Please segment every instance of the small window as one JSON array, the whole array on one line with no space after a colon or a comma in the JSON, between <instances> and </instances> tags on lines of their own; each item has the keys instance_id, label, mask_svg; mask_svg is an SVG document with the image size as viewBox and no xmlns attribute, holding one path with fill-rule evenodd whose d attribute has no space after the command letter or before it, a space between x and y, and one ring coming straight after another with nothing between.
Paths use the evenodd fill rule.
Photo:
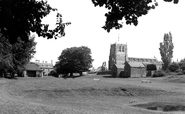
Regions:
<instances>
[{"instance_id":1,"label":"small window","mask_svg":"<svg viewBox=\"0 0 185 114\"><path fill-rule=\"evenodd\" d=\"M124 52L124 46L122 46L122 52Z\"/></svg>"},{"instance_id":2,"label":"small window","mask_svg":"<svg viewBox=\"0 0 185 114\"><path fill-rule=\"evenodd\" d=\"M122 46L119 46L119 52L123 51L122 50Z\"/></svg>"}]
</instances>

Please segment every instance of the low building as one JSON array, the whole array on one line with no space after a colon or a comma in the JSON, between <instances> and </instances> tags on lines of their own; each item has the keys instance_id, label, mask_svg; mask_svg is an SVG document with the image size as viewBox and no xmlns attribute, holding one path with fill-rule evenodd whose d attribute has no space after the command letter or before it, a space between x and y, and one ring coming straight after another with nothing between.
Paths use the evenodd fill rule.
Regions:
<instances>
[{"instance_id":1,"label":"low building","mask_svg":"<svg viewBox=\"0 0 185 114\"><path fill-rule=\"evenodd\" d=\"M146 77L146 67L140 62L127 62L125 63L124 72L124 77Z\"/></svg>"},{"instance_id":2,"label":"low building","mask_svg":"<svg viewBox=\"0 0 185 114\"><path fill-rule=\"evenodd\" d=\"M51 60L51 63L47 63L47 61L44 62L43 60L42 64L40 61L36 61L35 64L36 64L40 67L39 68L43 70L43 74L44 76L48 76L48 75L54 68L53 69L53 64Z\"/></svg>"},{"instance_id":3,"label":"low building","mask_svg":"<svg viewBox=\"0 0 185 114\"><path fill-rule=\"evenodd\" d=\"M115 77L124 77L124 65L122 65L114 64L111 71L112 71L112 76Z\"/></svg>"},{"instance_id":4,"label":"low building","mask_svg":"<svg viewBox=\"0 0 185 114\"><path fill-rule=\"evenodd\" d=\"M23 72L23 76L26 77L42 77L43 75L43 70L39 68L39 66L37 64L33 63L28 63L27 65L26 63L25 70Z\"/></svg>"}]
</instances>

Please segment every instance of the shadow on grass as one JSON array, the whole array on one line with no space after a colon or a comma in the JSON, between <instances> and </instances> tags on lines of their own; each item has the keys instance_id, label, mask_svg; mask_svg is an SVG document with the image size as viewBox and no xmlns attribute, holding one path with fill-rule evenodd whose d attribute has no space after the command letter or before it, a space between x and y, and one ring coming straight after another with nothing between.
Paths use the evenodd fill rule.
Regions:
<instances>
[{"instance_id":1,"label":"shadow on grass","mask_svg":"<svg viewBox=\"0 0 185 114\"><path fill-rule=\"evenodd\" d=\"M106 75L102 77L106 78L116 78L114 76L110 75Z\"/></svg>"},{"instance_id":2,"label":"shadow on grass","mask_svg":"<svg viewBox=\"0 0 185 114\"><path fill-rule=\"evenodd\" d=\"M57 76L53 76L53 77L58 78L69 79L69 78L73 79L85 76L86 75L72 75L74 76L63 75L59 76L61 75Z\"/></svg>"},{"instance_id":3,"label":"shadow on grass","mask_svg":"<svg viewBox=\"0 0 185 114\"><path fill-rule=\"evenodd\" d=\"M145 109L157 111L162 111L166 112L175 111L185 111L185 104L176 103L162 102L149 102L151 103L142 104L132 105L135 107L145 108Z\"/></svg>"},{"instance_id":4,"label":"shadow on grass","mask_svg":"<svg viewBox=\"0 0 185 114\"><path fill-rule=\"evenodd\" d=\"M67 79L70 78L75 79L76 78L83 77L85 75L80 76L80 75L76 76L62 76L61 78Z\"/></svg>"},{"instance_id":5,"label":"shadow on grass","mask_svg":"<svg viewBox=\"0 0 185 114\"><path fill-rule=\"evenodd\" d=\"M0 78L10 79L17 80L19 78L15 77L2 77Z\"/></svg>"}]
</instances>

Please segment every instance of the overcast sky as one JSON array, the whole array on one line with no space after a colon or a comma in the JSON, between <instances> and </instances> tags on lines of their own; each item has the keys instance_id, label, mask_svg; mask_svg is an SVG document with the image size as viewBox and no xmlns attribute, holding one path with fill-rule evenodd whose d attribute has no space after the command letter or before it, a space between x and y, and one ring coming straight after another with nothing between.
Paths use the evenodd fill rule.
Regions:
<instances>
[{"instance_id":1,"label":"overcast sky","mask_svg":"<svg viewBox=\"0 0 185 114\"><path fill-rule=\"evenodd\" d=\"M49 4L53 7L57 8L60 13L62 13L64 22L70 21L72 24L66 27L66 36L56 40L54 39L49 40L42 38L37 38L35 39L37 43L36 50L37 51L33 60L37 59L41 61L46 61L50 62L52 60L56 62L63 49L75 46L87 46L91 49L92 53L92 58L94 59L93 66L96 68L102 65L103 62L106 61L108 66L108 61L110 49L110 45L118 41L118 36L120 37L119 40L120 43L127 43L128 47L128 57L154 58L155 57L159 60L161 60L159 49L159 43L163 41L164 33L172 32L174 46L173 61L179 60L185 57L184 48L185 50L185 12L185 0L180 0L179 4L177 4L162 2L164 0L159 0L159 5L156 9L149 11L149 14L142 16L139 20L138 26L131 25L124 25L122 29L118 30L112 30L109 34L101 28L104 24L105 20L105 16L104 15L107 10L104 8L96 7L92 4L91 0L48 0ZM43 21L52 25L56 24L55 23L55 13L52 13L50 16L46 17Z\"/></svg>"}]
</instances>

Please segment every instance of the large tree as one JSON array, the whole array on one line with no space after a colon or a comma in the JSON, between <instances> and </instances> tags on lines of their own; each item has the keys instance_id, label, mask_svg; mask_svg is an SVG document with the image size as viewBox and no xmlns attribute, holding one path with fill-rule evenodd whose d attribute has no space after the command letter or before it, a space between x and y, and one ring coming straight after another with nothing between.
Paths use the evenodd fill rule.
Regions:
<instances>
[{"instance_id":1,"label":"large tree","mask_svg":"<svg viewBox=\"0 0 185 114\"><path fill-rule=\"evenodd\" d=\"M27 64L33 56L35 54L35 50L36 42L35 43L34 38L29 39L27 42L23 41L19 38L18 38L16 43L12 44L5 38L1 35L0 38L0 75L2 76L6 75L7 72L11 73L13 75L11 76L15 76L13 74L16 73L21 72L24 68L25 64Z\"/></svg>"},{"instance_id":2,"label":"large tree","mask_svg":"<svg viewBox=\"0 0 185 114\"><path fill-rule=\"evenodd\" d=\"M172 35L169 31L169 33L165 33L164 35L164 39L163 42L160 43L160 48L159 48L161 56L161 58L164 64L163 67L164 70L168 69L169 66L173 57L173 48L174 48L172 40Z\"/></svg>"},{"instance_id":3,"label":"large tree","mask_svg":"<svg viewBox=\"0 0 185 114\"><path fill-rule=\"evenodd\" d=\"M48 38L48 39L51 38L55 37L56 38L59 36L63 36L65 35L64 31L65 25L71 24L69 23L63 23L62 20L62 15L58 13L57 12L56 18L58 19L56 23L56 28L52 30L49 30L48 27L50 25L46 24L42 24L42 19L46 16L52 11L56 11L57 9L51 7L47 2L48 1L40 0L0 0L0 33L2 33L6 39L8 39L10 42L12 44L17 42L17 38L21 38L22 41L27 41L29 40L30 32L35 32L39 35L37 36L42 36Z\"/></svg>"},{"instance_id":4,"label":"large tree","mask_svg":"<svg viewBox=\"0 0 185 114\"><path fill-rule=\"evenodd\" d=\"M68 48L63 50L61 54L58 58L59 61L56 63L55 67L57 72L60 73L70 73L71 77L73 74L74 73L80 73L81 76L83 71L88 71L91 66L92 68L92 62L93 60L91 56L91 49L85 46L80 46L82 47L74 47Z\"/></svg>"},{"instance_id":5,"label":"large tree","mask_svg":"<svg viewBox=\"0 0 185 114\"><path fill-rule=\"evenodd\" d=\"M157 0L151 1L153 0L92 0L92 1L95 6L106 7L104 8L108 9L108 13L105 14L106 20L105 25L101 28L103 28L108 31L109 33L111 29L116 28L114 29L118 29L122 28L123 24L124 24L123 19L125 19L126 24L134 24L136 27L138 23L138 18L149 13L147 12L151 9L153 9L159 4L155 1ZM178 2L178 0L173 0L176 5ZM172 2L172 0L163 0L167 2Z\"/></svg>"}]
</instances>

